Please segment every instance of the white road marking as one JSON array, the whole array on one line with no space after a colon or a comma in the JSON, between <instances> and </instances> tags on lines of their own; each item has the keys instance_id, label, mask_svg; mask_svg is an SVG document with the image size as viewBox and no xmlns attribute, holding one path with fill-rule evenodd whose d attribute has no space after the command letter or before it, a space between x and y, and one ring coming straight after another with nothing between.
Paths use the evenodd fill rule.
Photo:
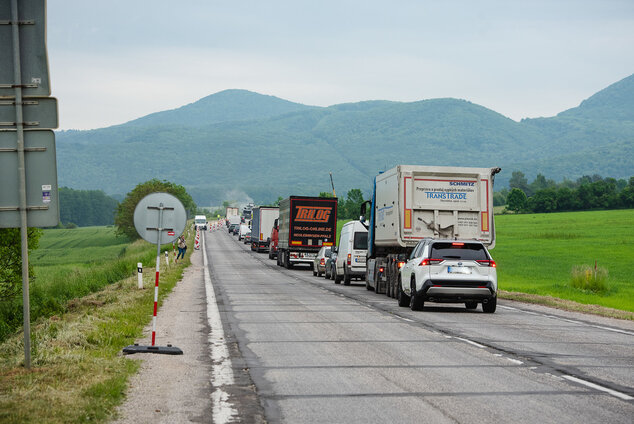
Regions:
<instances>
[{"instance_id":1,"label":"white road marking","mask_svg":"<svg viewBox=\"0 0 634 424\"><path fill-rule=\"evenodd\" d=\"M587 381L572 376L566 375L561 376L566 379L586 386L597 390L605 392L620 399L625 400L633 400L634 398L630 396L625 394Z\"/></svg>"},{"instance_id":2,"label":"white road marking","mask_svg":"<svg viewBox=\"0 0 634 424\"><path fill-rule=\"evenodd\" d=\"M524 310L517 308L506 306L500 305L500 308L522 312L523 313L555 319L571 323L595 328L608 331L634 336L634 332L629 331L620 329L602 326L600 325L590 324L580 321L572 319L569 319L548 314L539 313L531 311Z\"/></svg>"},{"instance_id":3,"label":"white road marking","mask_svg":"<svg viewBox=\"0 0 634 424\"><path fill-rule=\"evenodd\" d=\"M523 362L522 361L511 358L507 358L509 357L505 358L509 361L519 365L523 364Z\"/></svg>"},{"instance_id":4,"label":"white road marking","mask_svg":"<svg viewBox=\"0 0 634 424\"><path fill-rule=\"evenodd\" d=\"M212 385L215 389L211 395L212 401L212 414L214 423L226 423L233 422L237 416L237 412L233 405L229 400L229 396L222 386L234 384L234 376L228 348L225 341L225 337L221 319L217 305L215 292L209 274L205 243L203 238L202 244L203 248L204 278L207 302L207 316L210 332L208 340L210 344L210 357L212 361Z\"/></svg>"},{"instance_id":5,"label":"white road marking","mask_svg":"<svg viewBox=\"0 0 634 424\"><path fill-rule=\"evenodd\" d=\"M454 337L457 339L465 342L480 348L484 348L487 346L482 345L471 340L459 337Z\"/></svg>"}]
</instances>

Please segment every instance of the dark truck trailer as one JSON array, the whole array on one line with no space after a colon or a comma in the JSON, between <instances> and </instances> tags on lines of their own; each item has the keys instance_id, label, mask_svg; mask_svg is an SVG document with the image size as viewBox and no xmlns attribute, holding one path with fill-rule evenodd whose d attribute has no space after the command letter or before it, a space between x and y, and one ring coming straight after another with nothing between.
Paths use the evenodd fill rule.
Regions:
<instances>
[{"instance_id":1,"label":"dark truck trailer","mask_svg":"<svg viewBox=\"0 0 634 424\"><path fill-rule=\"evenodd\" d=\"M336 239L337 215L337 198L308 197L300 196L292 196L280 202L278 228L278 247L277 264L290 269L294 264L303 263L312 265L314 258L322 246L334 246Z\"/></svg>"}]
</instances>

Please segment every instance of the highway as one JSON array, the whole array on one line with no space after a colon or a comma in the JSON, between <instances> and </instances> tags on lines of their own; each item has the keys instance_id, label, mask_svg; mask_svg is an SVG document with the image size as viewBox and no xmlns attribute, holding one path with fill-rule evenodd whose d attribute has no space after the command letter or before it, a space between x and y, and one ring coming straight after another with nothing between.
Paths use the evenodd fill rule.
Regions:
<instances>
[{"instance_id":1,"label":"highway","mask_svg":"<svg viewBox=\"0 0 634 424\"><path fill-rule=\"evenodd\" d=\"M421 313L398 307L396 300L366 291L363 281L347 287L312 275L308 268L288 270L278 267L266 254L256 253L223 229L204 233L203 248L206 255L208 305L217 312L208 310L214 376L212 397L215 423L237 419L243 422L321 423L489 423L493 422L538 423L632 423L634 412L634 323L596 317L507 301L499 301L496 314L468 311L461 305L426 306Z\"/></svg>"}]
</instances>

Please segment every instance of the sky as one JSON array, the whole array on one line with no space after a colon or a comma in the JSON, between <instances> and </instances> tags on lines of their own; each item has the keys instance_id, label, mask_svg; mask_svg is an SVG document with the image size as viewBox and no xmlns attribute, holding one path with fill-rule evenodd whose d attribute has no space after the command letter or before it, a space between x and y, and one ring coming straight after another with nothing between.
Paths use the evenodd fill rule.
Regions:
<instances>
[{"instance_id":1,"label":"sky","mask_svg":"<svg viewBox=\"0 0 634 424\"><path fill-rule=\"evenodd\" d=\"M601 89L634 73L634 1L630 0L418 0L260 0L225 1L207 0L47 0L47 38L52 95L58 99L60 129L94 129L123 123L151 113L176 108L225 89L245 89L308 105L327 106L335 104L371 100L413 101L450 97L471 101L518 121L524 118L553 116L575 106Z\"/></svg>"}]
</instances>

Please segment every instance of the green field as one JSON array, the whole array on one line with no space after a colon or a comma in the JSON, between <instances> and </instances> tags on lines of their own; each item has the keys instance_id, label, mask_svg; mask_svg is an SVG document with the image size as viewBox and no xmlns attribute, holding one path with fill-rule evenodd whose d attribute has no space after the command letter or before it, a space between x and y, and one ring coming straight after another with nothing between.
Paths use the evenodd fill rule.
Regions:
<instances>
[{"instance_id":1,"label":"green field","mask_svg":"<svg viewBox=\"0 0 634 424\"><path fill-rule=\"evenodd\" d=\"M126 237L116 237L113 227L85 227L67 230L55 229L44 230L40 242L40 247L29 254L29 260L33 267L33 273L30 279L30 304L31 320L67 312L69 301L80 298L131 275L135 272L137 261L152 266L155 262L156 248L145 242L130 243ZM21 297L0 304L0 342L22 326L22 312Z\"/></svg>"},{"instance_id":2,"label":"green field","mask_svg":"<svg viewBox=\"0 0 634 424\"><path fill-rule=\"evenodd\" d=\"M504 290L551 296L587 304L594 304L634 312L634 210L615 210L525 215L499 215L495 217L497 239L495 248L490 252L497 262L499 289ZM609 289L601 295L570 287L572 267L580 265L588 265L594 267L595 261L608 271Z\"/></svg>"}]
</instances>

